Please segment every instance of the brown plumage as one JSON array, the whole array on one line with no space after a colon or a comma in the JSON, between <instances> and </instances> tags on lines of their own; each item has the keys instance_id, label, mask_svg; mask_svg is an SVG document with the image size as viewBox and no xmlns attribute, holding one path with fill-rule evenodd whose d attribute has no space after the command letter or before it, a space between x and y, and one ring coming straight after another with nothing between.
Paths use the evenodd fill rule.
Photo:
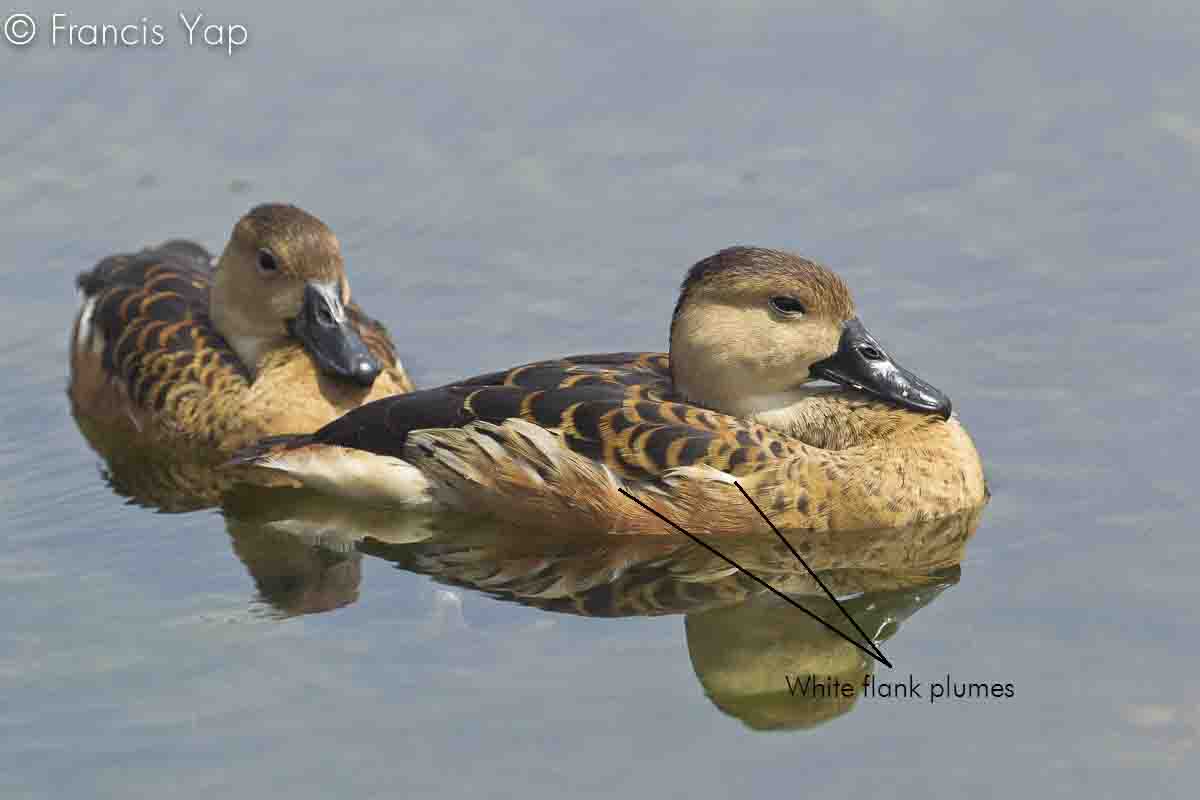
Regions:
<instances>
[{"instance_id":1,"label":"brown plumage","mask_svg":"<svg viewBox=\"0 0 1200 800\"><path fill-rule=\"evenodd\" d=\"M207 250L192 242L174 241L133 254L111 256L77 278L83 301L72 330L70 397L74 414L93 428L124 431L145 445L226 452L266 435L309 432L367 401L412 390L385 328L352 303L337 239L320 220L293 206L267 205L255 208L239 221L225 250L215 266Z\"/></svg>"},{"instance_id":2,"label":"brown plumage","mask_svg":"<svg viewBox=\"0 0 1200 800\"><path fill-rule=\"evenodd\" d=\"M683 526L719 534L767 529L733 484L736 479L782 528L840 530L913 524L975 508L985 502L986 490L978 455L943 394L895 363L859 322L845 284L825 267L786 253L756 248L731 248L692 267L684 283L671 326L671 354L616 353L540 362L364 406L309 436L269 440L241 453L236 461L285 473L315 487L362 498L490 512L503 518L557 529L631 533L663 533L666 526L620 493L628 490ZM816 377L844 384L836 389L807 386Z\"/></svg>"}]
</instances>

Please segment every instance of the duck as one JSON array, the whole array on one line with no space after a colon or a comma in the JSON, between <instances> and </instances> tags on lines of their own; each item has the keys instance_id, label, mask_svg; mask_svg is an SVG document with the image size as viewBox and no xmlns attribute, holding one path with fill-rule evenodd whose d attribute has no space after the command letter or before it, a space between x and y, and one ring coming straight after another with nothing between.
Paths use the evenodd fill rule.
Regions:
<instances>
[{"instance_id":1,"label":"duck","mask_svg":"<svg viewBox=\"0 0 1200 800\"><path fill-rule=\"evenodd\" d=\"M73 413L85 432L118 433L136 445L164 453L230 453L268 435L309 433L367 402L413 390L387 329L352 301L339 241L324 221L293 205L271 203L256 206L238 220L219 259L195 242L177 239L134 253L111 255L76 278L82 301L69 334L70 374L68 393Z\"/></svg>"},{"instance_id":2,"label":"duck","mask_svg":"<svg viewBox=\"0 0 1200 800\"><path fill-rule=\"evenodd\" d=\"M431 510L479 513L538 528L585 533L664 534L676 526L699 534L734 535L780 529L819 531L867 530L917 524L983 506L989 496L980 457L946 394L898 363L860 321L848 285L828 267L787 251L742 246L725 249L695 264L685 275L671 319L668 353L607 353L541 361L367 404L307 435L268 438L238 452L228 463L252 483L258 475L286 475L297 484L357 501Z\"/></svg>"}]
</instances>

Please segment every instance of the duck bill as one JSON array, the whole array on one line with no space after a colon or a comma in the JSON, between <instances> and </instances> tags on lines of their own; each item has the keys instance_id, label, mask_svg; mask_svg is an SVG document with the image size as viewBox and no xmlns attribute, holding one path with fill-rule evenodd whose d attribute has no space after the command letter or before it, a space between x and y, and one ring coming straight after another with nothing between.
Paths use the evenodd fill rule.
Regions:
<instances>
[{"instance_id":1,"label":"duck bill","mask_svg":"<svg viewBox=\"0 0 1200 800\"><path fill-rule=\"evenodd\" d=\"M908 370L895 363L883 348L866 329L858 318L852 318L844 323L837 353L809 367L811 376L832 381L870 394L899 407L919 412L940 415L944 420L950 417L952 409L951 401L946 395Z\"/></svg>"},{"instance_id":2,"label":"duck bill","mask_svg":"<svg viewBox=\"0 0 1200 800\"><path fill-rule=\"evenodd\" d=\"M349 318L335 287L310 282L305 288L301 312L289 323L291 332L312 356L321 370L331 376L356 383L369 388L383 369L381 363L368 349Z\"/></svg>"}]
</instances>

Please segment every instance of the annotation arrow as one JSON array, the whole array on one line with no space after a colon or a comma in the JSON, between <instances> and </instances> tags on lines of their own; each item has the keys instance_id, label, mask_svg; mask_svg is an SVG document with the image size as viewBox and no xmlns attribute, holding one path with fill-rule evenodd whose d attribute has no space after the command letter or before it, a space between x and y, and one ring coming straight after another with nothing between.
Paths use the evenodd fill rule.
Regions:
<instances>
[{"instance_id":1,"label":"annotation arrow","mask_svg":"<svg viewBox=\"0 0 1200 800\"><path fill-rule=\"evenodd\" d=\"M815 620L871 657L889 668L894 668L892 664L853 618L820 578L808 565L792 545L738 482L733 482L741 493L804 568L862 637L867 646L855 640L769 583L651 507L623 488L618 490L631 500L699 545L726 562L783 600Z\"/></svg>"}]
</instances>

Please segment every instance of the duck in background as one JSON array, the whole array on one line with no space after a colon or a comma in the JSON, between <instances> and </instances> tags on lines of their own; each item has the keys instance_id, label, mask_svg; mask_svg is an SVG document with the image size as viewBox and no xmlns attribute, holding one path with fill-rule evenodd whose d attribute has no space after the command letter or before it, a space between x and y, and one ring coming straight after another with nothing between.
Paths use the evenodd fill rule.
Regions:
<instances>
[{"instance_id":1,"label":"duck in background","mask_svg":"<svg viewBox=\"0 0 1200 800\"><path fill-rule=\"evenodd\" d=\"M227 453L267 435L310 432L366 402L413 390L386 329L353 303L338 240L322 221L293 205L271 204L257 206L239 220L217 262L198 243L176 240L137 253L111 256L77 278L83 299L71 333L69 395L74 415L89 438L117 433L140 447L155 448L171 461L179 451Z\"/></svg>"}]
</instances>

